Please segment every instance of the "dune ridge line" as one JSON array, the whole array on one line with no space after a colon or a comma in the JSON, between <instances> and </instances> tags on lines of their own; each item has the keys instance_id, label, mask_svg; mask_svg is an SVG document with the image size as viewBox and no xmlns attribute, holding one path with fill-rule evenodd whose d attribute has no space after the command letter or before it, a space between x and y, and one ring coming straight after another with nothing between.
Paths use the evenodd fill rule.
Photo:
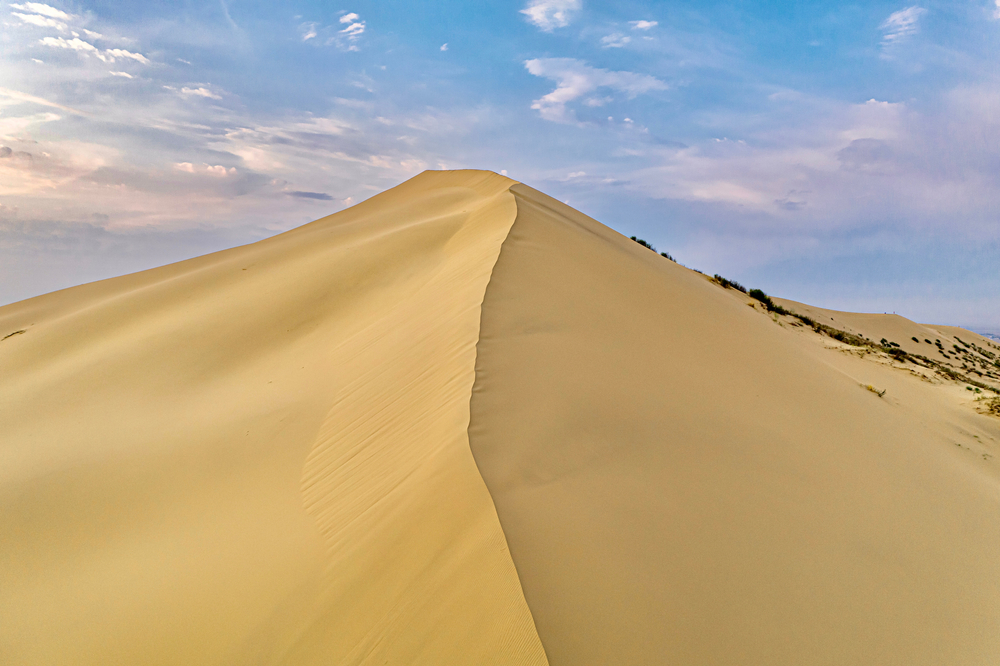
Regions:
<instances>
[{"instance_id":1,"label":"dune ridge line","mask_svg":"<svg viewBox=\"0 0 1000 666\"><path fill-rule=\"evenodd\" d=\"M0 653L9 664L62 663L222 664L547 663L492 503L468 446L468 411L481 304L486 282L514 215L509 179L482 171L424 174L346 210L257 243L118 278L76 287L0 308L0 330L23 331L0 344L0 544Z\"/></svg>"}]
</instances>

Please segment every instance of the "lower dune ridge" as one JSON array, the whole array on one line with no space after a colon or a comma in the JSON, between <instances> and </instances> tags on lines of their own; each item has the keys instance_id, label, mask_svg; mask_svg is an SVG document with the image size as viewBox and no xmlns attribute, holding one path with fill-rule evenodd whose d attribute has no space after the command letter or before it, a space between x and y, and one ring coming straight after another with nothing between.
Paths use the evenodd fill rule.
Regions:
<instances>
[{"instance_id":1,"label":"lower dune ridge","mask_svg":"<svg viewBox=\"0 0 1000 666\"><path fill-rule=\"evenodd\" d=\"M955 375L939 380L895 357L843 345L751 306L754 302L654 253L540 192L488 171L428 172L350 209L259 243L0 307L0 354L0 662L6 664L980 664L1000 661L999 422ZM859 335L938 335L989 355L989 342L966 331L811 309Z\"/></svg>"}]
</instances>

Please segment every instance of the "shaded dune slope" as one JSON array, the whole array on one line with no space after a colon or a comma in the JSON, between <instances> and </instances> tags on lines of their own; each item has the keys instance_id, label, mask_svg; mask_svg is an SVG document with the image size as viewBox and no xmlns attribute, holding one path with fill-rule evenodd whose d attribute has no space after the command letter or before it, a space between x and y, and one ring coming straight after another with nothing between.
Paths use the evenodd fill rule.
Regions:
<instances>
[{"instance_id":1,"label":"shaded dune slope","mask_svg":"<svg viewBox=\"0 0 1000 666\"><path fill-rule=\"evenodd\" d=\"M492 173L427 173L347 211L256 244L57 293L0 308L0 333L24 330L0 343L0 661L6 664L223 664L546 663L491 501L469 450L467 428L481 300L494 262L516 213L509 180Z\"/></svg>"},{"instance_id":2,"label":"shaded dune slope","mask_svg":"<svg viewBox=\"0 0 1000 666\"><path fill-rule=\"evenodd\" d=\"M514 185L518 215L497 262L484 300L470 427L471 448L492 496L537 627L551 664L888 664L995 663L1000 657L1000 533L996 528L1000 487L984 461L964 453L802 346L801 339L700 276L663 259L553 199L522 185Z\"/></svg>"}]
</instances>

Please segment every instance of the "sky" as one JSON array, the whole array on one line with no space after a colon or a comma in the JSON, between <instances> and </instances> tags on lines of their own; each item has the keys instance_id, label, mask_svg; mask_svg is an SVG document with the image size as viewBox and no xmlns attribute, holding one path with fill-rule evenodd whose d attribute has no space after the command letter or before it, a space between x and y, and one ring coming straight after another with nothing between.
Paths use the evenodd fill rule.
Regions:
<instances>
[{"instance_id":1,"label":"sky","mask_svg":"<svg viewBox=\"0 0 1000 666\"><path fill-rule=\"evenodd\" d=\"M899 313L914 320L1000 331L1000 0L936 2L769 2L532 0L513 2L257 2L248 0L0 2L0 304L258 240L344 209L428 169L479 168L501 172L566 202L626 235L642 237L683 264L788 298L832 309Z\"/></svg>"}]
</instances>

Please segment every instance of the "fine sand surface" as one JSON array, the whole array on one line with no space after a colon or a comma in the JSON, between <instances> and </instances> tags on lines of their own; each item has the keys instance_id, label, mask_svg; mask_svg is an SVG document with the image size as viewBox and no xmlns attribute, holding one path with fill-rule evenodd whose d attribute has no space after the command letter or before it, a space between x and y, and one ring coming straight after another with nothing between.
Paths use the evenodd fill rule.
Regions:
<instances>
[{"instance_id":1,"label":"fine sand surface","mask_svg":"<svg viewBox=\"0 0 1000 666\"><path fill-rule=\"evenodd\" d=\"M497 508L523 588L551 664L983 664L1000 662L1000 489L997 462L960 445L978 441L962 427L971 423L997 454L998 422L967 407L961 421L950 398L932 399L918 388L940 389L907 373L851 357L873 367L867 381L893 374L911 390L879 398L836 364L846 355L823 349L816 335L783 328L740 298L526 186L516 185L518 216L500 255L484 301L470 433L472 449Z\"/></svg>"},{"instance_id":2,"label":"fine sand surface","mask_svg":"<svg viewBox=\"0 0 1000 666\"><path fill-rule=\"evenodd\" d=\"M145 272L62 291L0 308L0 351L0 664L788 664L1000 664L1000 419L984 412L985 393L927 368L827 338L634 243L544 194L487 171L428 172L341 213L262 242ZM883 337L964 373L988 369L975 354L1000 350L961 328L917 325L900 317L838 313L778 299L785 307L877 342Z\"/></svg>"},{"instance_id":3,"label":"fine sand surface","mask_svg":"<svg viewBox=\"0 0 1000 666\"><path fill-rule=\"evenodd\" d=\"M516 213L508 179L481 172L423 175L352 209L265 241L158 269L71 289L0 308L0 337L25 328L0 346L0 664L542 664L546 663L493 507L469 449L467 431L480 307L492 266Z\"/></svg>"}]
</instances>

